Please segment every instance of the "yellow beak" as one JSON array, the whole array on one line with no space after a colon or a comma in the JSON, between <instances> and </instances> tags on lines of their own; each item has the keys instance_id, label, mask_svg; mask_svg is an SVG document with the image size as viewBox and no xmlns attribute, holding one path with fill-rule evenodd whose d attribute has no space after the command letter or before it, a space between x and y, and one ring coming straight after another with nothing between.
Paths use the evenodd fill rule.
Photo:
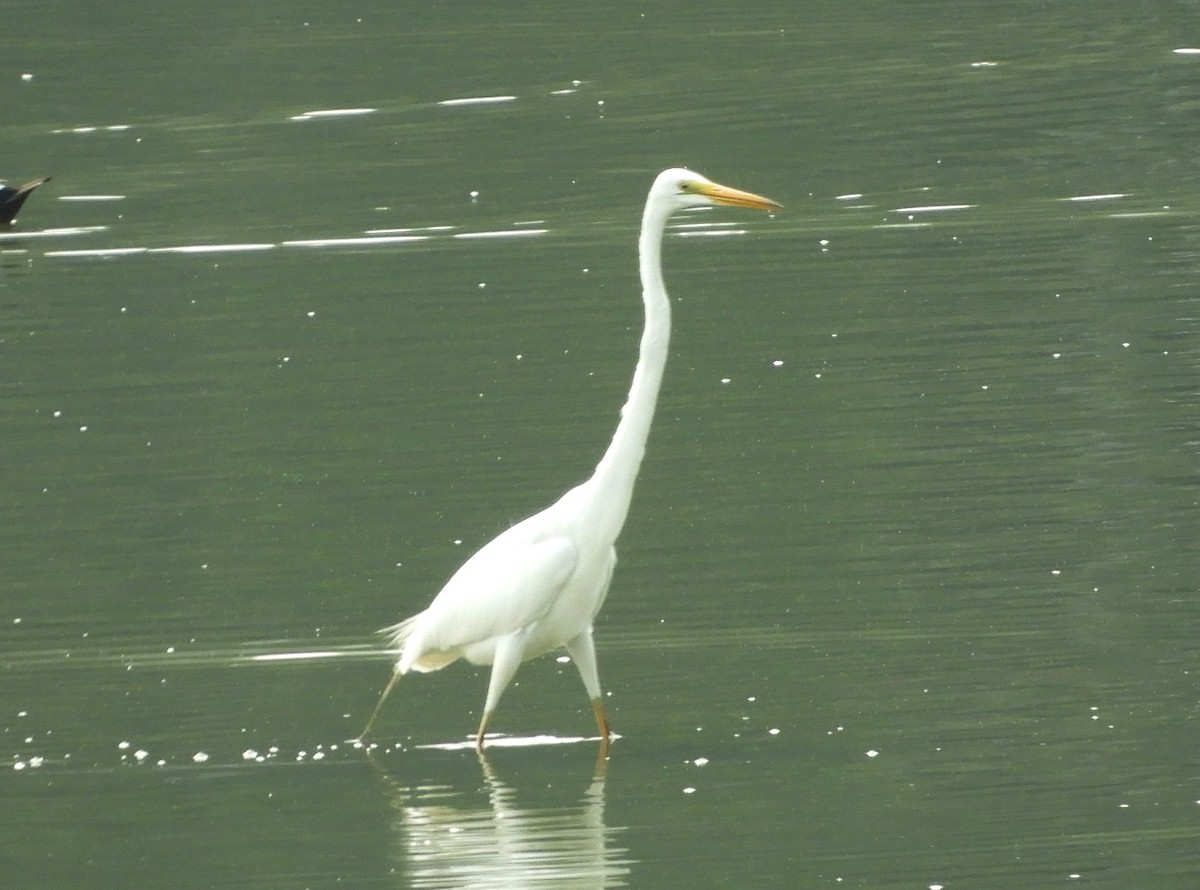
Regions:
<instances>
[{"instance_id":1,"label":"yellow beak","mask_svg":"<svg viewBox=\"0 0 1200 890\"><path fill-rule=\"evenodd\" d=\"M782 209L782 205L768 198L715 183L707 183L697 186L696 191L708 197L716 203L731 206L762 210L766 211Z\"/></svg>"}]
</instances>

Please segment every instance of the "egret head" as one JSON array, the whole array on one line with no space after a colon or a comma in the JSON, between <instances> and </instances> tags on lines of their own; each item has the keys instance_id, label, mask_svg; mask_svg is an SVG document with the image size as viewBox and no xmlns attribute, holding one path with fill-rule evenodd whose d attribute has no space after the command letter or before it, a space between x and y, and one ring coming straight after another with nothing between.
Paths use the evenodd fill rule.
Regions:
<instances>
[{"instance_id":1,"label":"egret head","mask_svg":"<svg viewBox=\"0 0 1200 890\"><path fill-rule=\"evenodd\" d=\"M671 168L660 173L651 188L650 203L662 205L671 212L690 208L723 205L765 210L781 209L781 205L764 197L735 189L715 183L703 176L683 168Z\"/></svg>"}]
</instances>

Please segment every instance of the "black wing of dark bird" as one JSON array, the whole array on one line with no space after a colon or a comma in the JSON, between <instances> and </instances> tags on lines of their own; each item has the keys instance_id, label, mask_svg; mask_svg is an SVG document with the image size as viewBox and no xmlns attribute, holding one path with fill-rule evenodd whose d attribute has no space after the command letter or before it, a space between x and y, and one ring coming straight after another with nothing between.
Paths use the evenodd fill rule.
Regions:
<instances>
[{"instance_id":1,"label":"black wing of dark bird","mask_svg":"<svg viewBox=\"0 0 1200 890\"><path fill-rule=\"evenodd\" d=\"M25 200L33 189L50 180L51 177L45 177L28 182L17 188L12 188L5 186L0 186L0 224L7 224L12 222L21 208Z\"/></svg>"}]
</instances>

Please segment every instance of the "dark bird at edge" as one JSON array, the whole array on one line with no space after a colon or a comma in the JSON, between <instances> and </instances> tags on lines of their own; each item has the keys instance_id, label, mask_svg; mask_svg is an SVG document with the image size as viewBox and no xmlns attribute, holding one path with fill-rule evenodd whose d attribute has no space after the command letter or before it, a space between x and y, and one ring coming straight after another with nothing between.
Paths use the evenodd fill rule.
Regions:
<instances>
[{"instance_id":1,"label":"dark bird at edge","mask_svg":"<svg viewBox=\"0 0 1200 890\"><path fill-rule=\"evenodd\" d=\"M29 194L38 186L50 180L49 176L43 178L35 179L16 188L0 185L0 225L12 223Z\"/></svg>"}]
</instances>

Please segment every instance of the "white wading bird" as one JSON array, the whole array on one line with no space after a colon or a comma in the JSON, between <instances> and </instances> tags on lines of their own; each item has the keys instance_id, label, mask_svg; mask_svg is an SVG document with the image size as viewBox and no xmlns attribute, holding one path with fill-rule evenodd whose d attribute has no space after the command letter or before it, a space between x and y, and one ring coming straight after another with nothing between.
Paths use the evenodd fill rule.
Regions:
<instances>
[{"instance_id":1,"label":"white wading bird","mask_svg":"<svg viewBox=\"0 0 1200 890\"><path fill-rule=\"evenodd\" d=\"M646 321L631 387L612 441L590 479L564 493L554 504L504 531L471 556L449 580L426 610L381 631L399 654L392 674L360 738L367 735L395 682L410 671L436 671L462 658L492 668L485 704L476 736L476 747L482 748L487 727L503 692L522 662L563 646L575 664L591 701L604 751L611 733L603 707L593 639L593 622L605 599L616 561L615 542L625 521L650 429L668 352L670 307L661 269L661 248L666 222L676 211L703 206L724 205L770 211L781 207L767 198L719 185L691 171L676 168L663 171L654 181L645 204L639 241L639 264Z\"/></svg>"}]
</instances>

